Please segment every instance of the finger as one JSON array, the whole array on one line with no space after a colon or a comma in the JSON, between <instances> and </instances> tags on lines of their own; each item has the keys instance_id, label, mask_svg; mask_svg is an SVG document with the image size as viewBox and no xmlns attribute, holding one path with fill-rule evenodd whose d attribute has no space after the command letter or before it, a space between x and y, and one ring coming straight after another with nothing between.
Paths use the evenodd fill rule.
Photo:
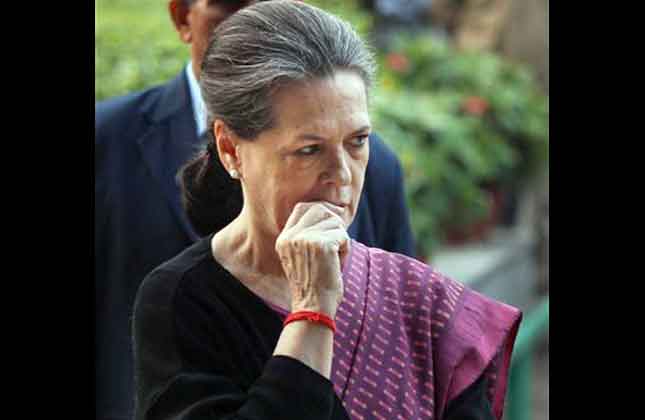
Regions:
<instances>
[{"instance_id":1,"label":"finger","mask_svg":"<svg viewBox=\"0 0 645 420\"><path fill-rule=\"evenodd\" d=\"M312 233L321 232L327 231L335 229L340 229L345 230L345 226L343 221L337 216L329 214L324 218L311 225L300 227L298 224L294 229L298 229L297 235L301 233L305 235Z\"/></svg>"},{"instance_id":2,"label":"finger","mask_svg":"<svg viewBox=\"0 0 645 420\"><path fill-rule=\"evenodd\" d=\"M287 220L283 229L284 230L288 229L294 226L306 212L310 207L309 203L297 203L292 210Z\"/></svg>"},{"instance_id":3,"label":"finger","mask_svg":"<svg viewBox=\"0 0 645 420\"><path fill-rule=\"evenodd\" d=\"M341 244L339 252L341 263L341 270L344 265L349 254L351 247L351 240L348 235L347 240Z\"/></svg>"},{"instance_id":4,"label":"finger","mask_svg":"<svg viewBox=\"0 0 645 420\"><path fill-rule=\"evenodd\" d=\"M294 207L282 231L277 239L275 246L278 253L282 242L302 233L304 230L308 231L307 235L303 237L308 239L310 233L309 228L326 219L331 219L334 215L323 206L316 202L299 202Z\"/></svg>"},{"instance_id":5,"label":"finger","mask_svg":"<svg viewBox=\"0 0 645 420\"><path fill-rule=\"evenodd\" d=\"M313 234L312 235L312 240L315 236L318 241L320 241L324 243L332 250L339 253L349 240L349 237L346 231L342 228L337 228L324 231L319 231Z\"/></svg>"},{"instance_id":6,"label":"finger","mask_svg":"<svg viewBox=\"0 0 645 420\"><path fill-rule=\"evenodd\" d=\"M320 202L310 203L311 204L299 220L293 227L297 229L304 229L315 225L322 221L329 219L338 220L344 227L344 223L338 215Z\"/></svg>"},{"instance_id":7,"label":"finger","mask_svg":"<svg viewBox=\"0 0 645 420\"><path fill-rule=\"evenodd\" d=\"M344 212L344 208L331 203L327 201L320 201L319 203L325 207L326 208L330 210L335 214L342 218L342 216Z\"/></svg>"},{"instance_id":8,"label":"finger","mask_svg":"<svg viewBox=\"0 0 645 420\"><path fill-rule=\"evenodd\" d=\"M284 229L292 228L301 221L304 216L309 215L305 225L310 225L324 218L326 214L330 212L333 213L337 212L340 207L330 204L326 206L323 201L317 201L313 202L300 202L295 205L285 225Z\"/></svg>"}]
</instances>

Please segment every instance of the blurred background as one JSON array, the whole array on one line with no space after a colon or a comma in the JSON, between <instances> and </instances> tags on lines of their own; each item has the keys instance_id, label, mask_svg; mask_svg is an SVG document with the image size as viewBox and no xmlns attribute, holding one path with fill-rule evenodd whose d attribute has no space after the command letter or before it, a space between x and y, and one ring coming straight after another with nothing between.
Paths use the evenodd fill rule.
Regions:
<instances>
[{"instance_id":1,"label":"blurred background","mask_svg":"<svg viewBox=\"0 0 645 420\"><path fill-rule=\"evenodd\" d=\"M306 0L348 20L373 44L379 62L379 80L370 103L373 127L398 155L404 168L406 195L420 258L446 274L490 296L523 309L524 319L516 342L505 419L510 420L548 420L549 227L548 112L549 71L548 54L548 0ZM173 78L189 60L188 48L177 39L164 0L95 0L95 93L96 101L150 87Z\"/></svg>"}]
</instances>

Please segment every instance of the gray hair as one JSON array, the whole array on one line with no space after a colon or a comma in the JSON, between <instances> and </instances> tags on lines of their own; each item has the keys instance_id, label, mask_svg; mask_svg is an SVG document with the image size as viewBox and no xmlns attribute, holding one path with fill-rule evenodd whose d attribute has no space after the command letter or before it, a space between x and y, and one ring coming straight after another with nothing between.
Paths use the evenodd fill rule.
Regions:
<instances>
[{"instance_id":1,"label":"gray hair","mask_svg":"<svg viewBox=\"0 0 645 420\"><path fill-rule=\"evenodd\" d=\"M273 126L275 117L272 112L272 96L280 88L292 82L329 77L339 70L352 70L362 78L368 93L372 84L375 71L375 62L371 52L350 24L316 7L291 0L275 0L255 4L239 11L220 24L213 32L202 64L200 80L201 89L207 108L208 126L211 131L214 119L221 119L242 138L253 139L261 132Z\"/></svg>"},{"instance_id":2,"label":"gray hair","mask_svg":"<svg viewBox=\"0 0 645 420\"><path fill-rule=\"evenodd\" d=\"M263 131L274 126L273 97L278 90L292 83L329 77L339 70L353 71L363 79L367 95L372 84L375 68L374 56L349 24L334 16L315 7L291 0L274 0L255 4L237 12L221 23L213 32L201 66L200 85L207 109L208 127L205 153L198 155L181 168L179 175L183 205L193 226L200 235L218 231L232 221L239 213L244 203L239 182L231 180L219 159L214 144L213 121L220 119L239 136L246 140L253 140Z\"/></svg>"}]
</instances>

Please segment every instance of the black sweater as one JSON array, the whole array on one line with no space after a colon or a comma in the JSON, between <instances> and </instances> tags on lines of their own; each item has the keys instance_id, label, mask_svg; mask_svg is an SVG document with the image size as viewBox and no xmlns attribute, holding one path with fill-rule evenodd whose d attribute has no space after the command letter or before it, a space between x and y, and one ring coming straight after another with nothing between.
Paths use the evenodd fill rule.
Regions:
<instances>
[{"instance_id":1,"label":"black sweater","mask_svg":"<svg viewBox=\"0 0 645 420\"><path fill-rule=\"evenodd\" d=\"M272 356L282 329L281 317L215 261L210 252L209 236L150 273L143 282L137 294L133 318L136 393L135 420L195 420L200 419L291 420L337 420L349 418L330 381L298 360L284 356ZM445 420L493 419L489 403L485 395L486 383L482 379L468 388L447 408Z\"/></svg>"}]
</instances>

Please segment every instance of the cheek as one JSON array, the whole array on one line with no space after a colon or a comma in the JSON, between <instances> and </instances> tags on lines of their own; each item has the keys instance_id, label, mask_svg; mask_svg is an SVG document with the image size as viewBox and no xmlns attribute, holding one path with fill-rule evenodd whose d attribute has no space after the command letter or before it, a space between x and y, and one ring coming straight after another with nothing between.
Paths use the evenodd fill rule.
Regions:
<instances>
[{"instance_id":1,"label":"cheek","mask_svg":"<svg viewBox=\"0 0 645 420\"><path fill-rule=\"evenodd\" d=\"M300 202L307 201L311 201L309 197L310 193L309 189L305 188L301 182L291 180L290 182L286 183L284 182L272 189L271 193L270 203L272 215L277 225L279 231L281 231L284 227L295 206Z\"/></svg>"},{"instance_id":2,"label":"cheek","mask_svg":"<svg viewBox=\"0 0 645 420\"><path fill-rule=\"evenodd\" d=\"M275 185L274 194L276 205L282 208L287 208L292 209L297 203L310 200L310 196L316 185L316 183L303 177L288 177L290 178L283 179Z\"/></svg>"},{"instance_id":3,"label":"cheek","mask_svg":"<svg viewBox=\"0 0 645 420\"><path fill-rule=\"evenodd\" d=\"M267 158L262 159L255 155L251 161L247 161L245 175L245 183L249 193L254 199L254 207L260 208L269 218L279 225L280 230L284 225L293 208L298 202L305 201L315 183L308 172L300 172L284 161L280 161Z\"/></svg>"}]
</instances>

